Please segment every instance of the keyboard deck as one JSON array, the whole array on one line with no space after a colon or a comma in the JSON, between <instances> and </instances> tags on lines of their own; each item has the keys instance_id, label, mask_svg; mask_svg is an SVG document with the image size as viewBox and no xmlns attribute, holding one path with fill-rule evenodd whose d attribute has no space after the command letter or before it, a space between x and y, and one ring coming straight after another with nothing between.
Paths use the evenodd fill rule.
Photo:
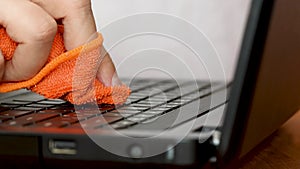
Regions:
<instances>
[{"instance_id":1,"label":"keyboard deck","mask_svg":"<svg viewBox=\"0 0 300 169\"><path fill-rule=\"evenodd\" d=\"M214 92L216 92L211 90L211 85L219 85L205 82L184 82L179 84L176 82L169 80L159 81L139 80L132 83L127 82L130 87L132 92L127 101L122 105L104 105L90 106L89 104L76 106L62 100L56 99L47 99L40 97L34 100L26 99L13 99L9 101L1 102L0 107L0 127L32 127L55 128L84 128L97 129L102 128L108 125L115 129L123 129L152 120L173 110L207 96ZM216 90L220 90L226 86L221 86Z\"/></svg>"}]
</instances>

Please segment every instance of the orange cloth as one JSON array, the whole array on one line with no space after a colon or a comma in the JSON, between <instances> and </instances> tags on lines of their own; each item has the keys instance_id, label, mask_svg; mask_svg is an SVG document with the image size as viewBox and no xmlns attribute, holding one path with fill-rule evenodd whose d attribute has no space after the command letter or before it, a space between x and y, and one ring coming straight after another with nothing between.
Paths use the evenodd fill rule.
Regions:
<instances>
[{"instance_id":1,"label":"orange cloth","mask_svg":"<svg viewBox=\"0 0 300 169\"><path fill-rule=\"evenodd\" d=\"M67 52L64 46L63 35L63 27L59 26L47 62L37 75L30 79L30 80L18 82L8 82L0 83L0 92L7 92L23 88L29 89L48 98L62 98L74 104L82 104L95 101L99 104L121 104L125 102L130 93L130 89L126 85L110 87L105 86L100 82L96 78L97 69L101 60L100 56L101 52L103 39L100 33L95 40ZM15 50L18 44L11 39L7 34L4 28L0 28L0 49L5 59L8 60L12 59Z\"/></svg>"}]
</instances>

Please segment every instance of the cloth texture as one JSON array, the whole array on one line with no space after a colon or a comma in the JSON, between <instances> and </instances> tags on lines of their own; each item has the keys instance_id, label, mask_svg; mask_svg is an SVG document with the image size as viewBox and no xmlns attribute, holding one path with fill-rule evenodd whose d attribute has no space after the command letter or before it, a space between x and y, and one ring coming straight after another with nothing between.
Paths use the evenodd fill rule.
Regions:
<instances>
[{"instance_id":1,"label":"cloth texture","mask_svg":"<svg viewBox=\"0 0 300 169\"><path fill-rule=\"evenodd\" d=\"M98 80L96 78L96 74L102 59L101 55L103 39L101 34L98 33L97 38L83 45L69 51L66 51L64 45L63 34L64 30L63 26L58 26L58 30L53 42L52 48L45 66L39 71L39 73L29 80L16 82L4 82L0 83L0 93L8 92L20 89L25 88L42 95L45 97L54 99L59 98L66 100L74 104L83 104L93 102L97 102L97 104L121 104L125 102L130 93L130 89L125 85L107 87ZM0 49L6 61L7 60L11 60L18 43L14 42L7 34L3 26L0 30Z\"/></svg>"}]
</instances>

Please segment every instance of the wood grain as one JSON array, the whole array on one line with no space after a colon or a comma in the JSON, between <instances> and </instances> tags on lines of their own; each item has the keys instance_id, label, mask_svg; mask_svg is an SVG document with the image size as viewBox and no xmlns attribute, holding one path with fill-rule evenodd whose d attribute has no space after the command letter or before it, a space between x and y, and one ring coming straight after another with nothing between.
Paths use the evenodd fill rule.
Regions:
<instances>
[{"instance_id":1,"label":"wood grain","mask_svg":"<svg viewBox=\"0 0 300 169\"><path fill-rule=\"evenodd\" d=\"M269 140L269 142L265 143L260 149L247 159L241 163L240 169L296 169L300 169L300 111L299 111L288 121L276 132L274 134Z\"/></svg>"}]
</instances>

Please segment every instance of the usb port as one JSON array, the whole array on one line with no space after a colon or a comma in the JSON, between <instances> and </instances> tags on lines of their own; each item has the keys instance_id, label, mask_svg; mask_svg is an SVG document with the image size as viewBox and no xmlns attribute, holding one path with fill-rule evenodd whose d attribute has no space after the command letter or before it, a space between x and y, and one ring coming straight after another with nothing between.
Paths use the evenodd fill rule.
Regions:
<instances>
[{"instance_id":1,"label":"usb port","mask_svg":"<svg viewBox=\"0 0 300 169\"><path fill-rule=\"evenodd\" d=\"M49 149L52 154L56 154L71 155L75 155L77 152L77 146L75 141L69 140L49 140Z\"/></svg>"}]
</instances>

